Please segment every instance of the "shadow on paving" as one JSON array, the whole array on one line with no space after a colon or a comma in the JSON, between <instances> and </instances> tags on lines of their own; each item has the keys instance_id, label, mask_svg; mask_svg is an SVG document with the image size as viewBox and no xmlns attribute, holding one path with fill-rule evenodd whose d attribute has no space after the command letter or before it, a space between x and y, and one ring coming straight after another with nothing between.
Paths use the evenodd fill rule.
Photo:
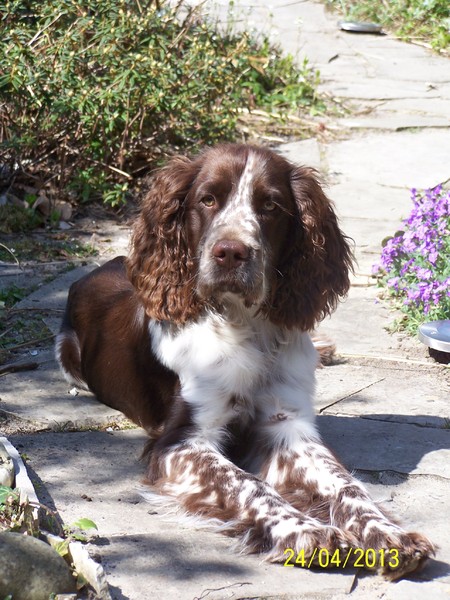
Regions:
<instances>
[{"instance_id":1,"label":"shadow on paving","mask_svg":"<svg viewBox=\"0 0 450 600\"><path fill-rule=\"evenodd\" d=\"M405 422L409 415L395 415L395 421L391 421L392 415L386 414L366 414L368 415L347 417L326 415L320 415L316 420L324 441L337 455L349 469L357 469L371 471L395 471L406 475L410 474L433 475L450 478L450 430L425 427ZM422 416L413 415L418 419Z\"/></svg>"},{"instance_id":2,"label":"shadow on paving","mask_svg":"<svg viewBox=\"0 0 450 600\"><path fill-rule=\"evenodd\" d=\"M450 448L450 430L425 427L397 421L407 419L407 415L396 415L397 422L390 422L390 414L369 414L362 417L319 416L317 422L325 443L336 453L348 468L377 471L397 471L401 473L427 474L450 477L450 461L445 459ZM119 477L129 478L137 473L130 473L130 463L137 465L147 437L143 430L137 428L131 432L65 432L36 434L43 436L39 455L45 459L48 468L60 467L62 462L71 470L70 477L86 474L85 467L88 463L92 483L100 485ZM64 403L85 404L84 428L95 427L95 415L89 420L89 407L96 409L100 404L92 397L74 399L68 396ZM128 435L127 450L128 463L117 459L118 454L123 455L123 442L121 434ZM97 470L94 456L101 456L101 463L109 462L108 470ZM31 452L25 436L17 440L18 448ZM61 401L60 397L49 398L55 407ZM77 423L76 405L74 406L72 422ZM7 409L12 411L13 407L8 404ZM67 425L66 420L61 426Z\"/></svg>"},{"instance_id":3,"label":"shadow on paving","mask_svg":"<svg viewBox=\"0 0 450 600\"><path fill-rule=\"evenodd\" d=\"M249 574L249 570L241 563L236 562L236 556L230 555L229 561L223 553L217 558L203 556L199 558L193 558L192 544L185 539L170 540L153 534L122 535L111 539L108 547L107 570L114 569L120 565L121 570L126 571L132 576L140 576L168 578L174 581L192 580L199 571L204 575L210 575L223 574L232 577L244 577ZM136 555L149 557L147 561L136 561Z\"/></svg>"}]
</instances>

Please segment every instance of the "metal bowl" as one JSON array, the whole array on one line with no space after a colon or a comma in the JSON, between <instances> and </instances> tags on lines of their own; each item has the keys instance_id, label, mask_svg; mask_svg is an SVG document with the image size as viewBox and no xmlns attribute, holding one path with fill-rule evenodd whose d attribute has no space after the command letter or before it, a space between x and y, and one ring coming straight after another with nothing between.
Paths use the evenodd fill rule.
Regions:
<instances>
[{"instance_id":1,"label":"metal bowl","mask_svg":"<svg viewBox=\"0 0 450 600\"><path fill-rule=\"evenodd\" d=\"M345 21L339 21L338 25L342 30L350 32L361 33L366 33L377 34L381 33L382 27L381 25L374 23L365 22Z\"/></svg>"},{"instance_id":2,"label":"metal bowl","mask_svg":"<svg viewBox=\"0 0 450 600\"><path fill-rule=\"evenodd\" d=\"M450 353L450 320L441 320L424 323L420 326L418 333L419 340L429 347L438 351Z\"/></svg>"}]
</instances>

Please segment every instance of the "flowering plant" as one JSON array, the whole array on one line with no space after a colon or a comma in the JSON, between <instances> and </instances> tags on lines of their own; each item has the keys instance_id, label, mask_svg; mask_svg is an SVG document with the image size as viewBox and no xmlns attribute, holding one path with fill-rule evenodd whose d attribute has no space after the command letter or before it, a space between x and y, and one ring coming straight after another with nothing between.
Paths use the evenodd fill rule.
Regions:
<instances>
[{"instance_id":1,"label":"flowering plant","mask_svg":"<svg viewBox=\"0 0 450 600\"><path fill-rule=\"evenodd\" d=\"M384 288L387 294L404 314L403 318L396 322L397 326L415 334L421 322L450 318L450 191L443 190L441 185L433 189L421 194L416 190L412 190L413 208L409 217L404 221L405 229L396 233L393 237L384 240L382 253L380 259L373 267L373 273L377 276L379 285Z\"/></svg>"}]
</instances>

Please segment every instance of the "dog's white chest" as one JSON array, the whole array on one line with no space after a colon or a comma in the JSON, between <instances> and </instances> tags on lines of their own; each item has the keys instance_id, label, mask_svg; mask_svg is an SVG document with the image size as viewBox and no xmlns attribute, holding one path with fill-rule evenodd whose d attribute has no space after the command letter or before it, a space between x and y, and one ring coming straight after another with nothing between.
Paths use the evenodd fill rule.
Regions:
<instances>
[{"instance_id":1,"label":"dog's white chest","mask_svg":"<svg viewBox=\"0 0 450 600\"><path fill-rule=\"evenodd\" d=\"M263 385L274 359L272 354L265 346L267 340L258 339L260 335L249 323L236 326L218 318L208 317L203 320L172 332L157 323L151 323L152 346L159 359L169 368L177 373L184 389L199 385L209 395L221 395L245 397L254 389Z\"/></svg>"},{"instance_id":2,"label":"dog's white chest","mask_svg":"<svg viewBox=\"0 0 450 600\"><path fill-rule=\"evenodd\" d=\"M221 429L238 417L243 422L258 417L269 422L274 414L301 415L311 420L311 402L314 385L314 368L317 357L308 333L282 331L271 323L257 318L242 319L237 323L228 321L217 315L211 314L198 322L176 329L157 322L150 323L153 350L163 364L178 374L180 380L182 397L191 406L193 418L203 438L219 439Z\"/></svg>"}]
</instances>

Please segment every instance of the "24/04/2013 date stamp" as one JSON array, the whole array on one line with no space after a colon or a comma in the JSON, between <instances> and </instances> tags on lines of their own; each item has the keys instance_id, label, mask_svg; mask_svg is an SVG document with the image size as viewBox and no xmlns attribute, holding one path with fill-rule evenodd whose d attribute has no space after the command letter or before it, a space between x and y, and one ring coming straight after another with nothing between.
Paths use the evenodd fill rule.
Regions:
<instances>
[{"instance_id":1,"label":"24/04/2013 date stamp","mask_svg":"<svg viewBox=\"0 0 450 600\"><path fill-rule=\"evenodd\" d=\"M325 548L315 548L313 553L310 557L305 556L304 549L297 553L292 548L287 548L283 553L288 556L283 566L290 567L298 566L305 568L317 567L324 568L345 568L350 560L350 566L369 569L377 567L383 567L387 566L391 569L395 569L400 566L399 551L396 549L381 549L377 550L373 549L349 548L348 551L337 549L332 552Z\"/></svg>"}]
</instances>

